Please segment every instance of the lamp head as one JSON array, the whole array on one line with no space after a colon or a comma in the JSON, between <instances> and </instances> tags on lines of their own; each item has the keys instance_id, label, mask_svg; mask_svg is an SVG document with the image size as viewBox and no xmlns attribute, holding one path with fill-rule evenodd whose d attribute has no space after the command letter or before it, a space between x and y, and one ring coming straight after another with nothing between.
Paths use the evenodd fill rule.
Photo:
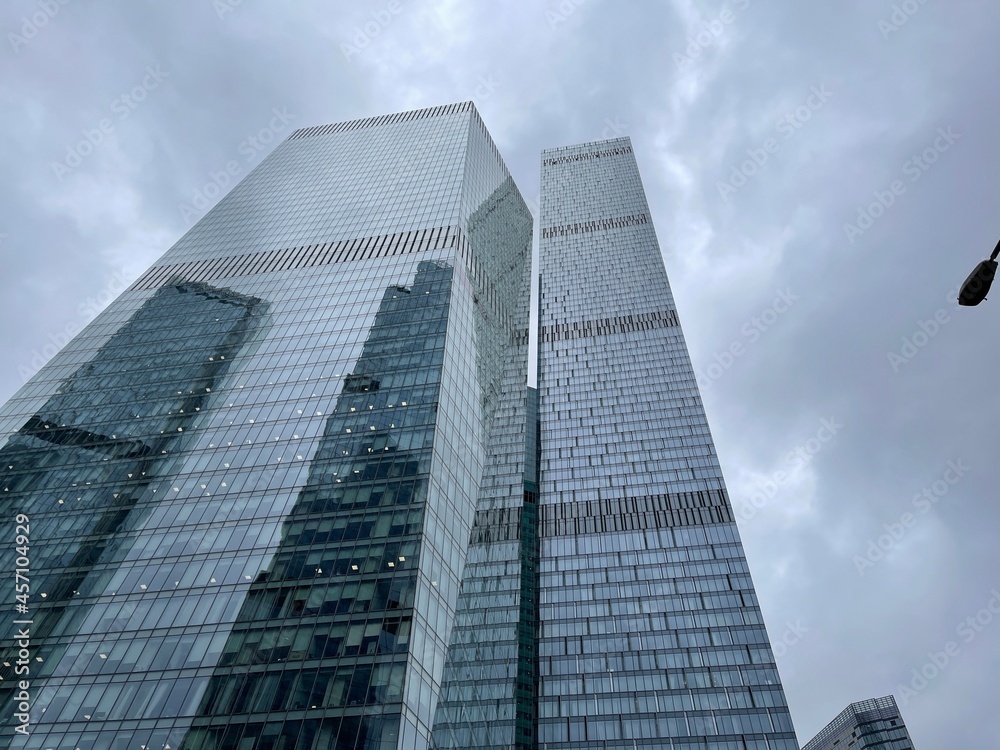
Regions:
<instances>
[{"instance_id":1,"label":"lamp head","mask_svg":"<svg viewBox=\"0 0 1000 750\"><path fill-rule=\"evenodd\" d=\"M960 290L958 300L961 306L976 306L986 298L996 273L998 262L993 259L980 262L963 284Z\"/></svg>"}]
</instances>

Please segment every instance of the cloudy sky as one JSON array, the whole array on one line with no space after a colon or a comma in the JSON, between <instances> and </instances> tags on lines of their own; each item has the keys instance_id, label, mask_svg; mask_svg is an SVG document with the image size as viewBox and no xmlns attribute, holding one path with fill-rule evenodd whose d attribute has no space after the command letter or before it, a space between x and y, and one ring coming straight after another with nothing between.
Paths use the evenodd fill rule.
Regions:
<instances>
[{"instance_id":1,"label":"cloudy sky","mask_svg":"<svg viewBox=\"0 0 1000 750\"><path fill-rule=\"evenodd\" d=\"M622 135L631 137L778 660L799 738L804 743L850 701L895 693L918 748L993 747L1000 732L996 701L1000 654L997 343L1000 295L975 309L955 306L957 286L1000 238L1000 110L998 106L1000 4L986 0L840 0L836 3L669 0L526 0L498 3L405 0L352 2L4 0L0 13L0 94L2 141L0 152L0 401L12 395L55 349L182 235L234 180L248 173L293 128L473 98L529 203L537 199L541 148Z\"/></svg>"}]
</instances>

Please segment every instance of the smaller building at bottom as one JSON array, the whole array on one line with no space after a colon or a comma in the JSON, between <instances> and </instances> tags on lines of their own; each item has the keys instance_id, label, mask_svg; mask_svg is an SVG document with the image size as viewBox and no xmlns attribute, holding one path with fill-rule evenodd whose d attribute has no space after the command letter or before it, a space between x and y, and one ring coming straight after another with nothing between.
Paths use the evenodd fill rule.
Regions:
<instances>
[{"instance_id":1,"label":"smaller building at bottom","mask_svg":"<svg viewBox=\"0 0 1000 750\"><path fill-rule=\"evenodd\" d=\"M803 750L870 750L915 750L894 698L891 695L852 703L811 740L803 746Z\"/></svg>"}]
</instances>

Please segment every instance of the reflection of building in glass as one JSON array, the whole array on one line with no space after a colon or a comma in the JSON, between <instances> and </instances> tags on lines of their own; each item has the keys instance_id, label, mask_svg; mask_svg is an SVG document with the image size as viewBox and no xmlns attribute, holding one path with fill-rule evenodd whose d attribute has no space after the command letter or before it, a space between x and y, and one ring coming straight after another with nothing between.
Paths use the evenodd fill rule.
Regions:
<instances>
[{"instance_id":1,"label":"reflection of building in glass","mask_svg":"<svg viewBox=\"0 0 1000 750\"><path fill-rule=\"evenodd\" d=\"M33 615L33 636L40 639L59 629L63 617L79 620L86 612L70 603L82 588L92 593L115 570L99 564L106 553L113 556L122 531L136 526L151 502L156 500L149 488L168 470L173 458L187 449L189 441L183 430L197 421L200 412L253 331L265 306L259 300L195 282L164 286L105 343L90 362L81 366L0 449L0 509L10 517L20 512L31 516L32 587L45 595ZM11 602L14 582L3 577L0 594Z\"/></svg>"},{"instance_id":2,"label":"reflection of building in glass","mask_svg":"<svg viewBox=\"0 0 1000 750\"><path fill-rule=\"evenodd\" d=\"M177 593L115 598L114 590L133 534L169 488L163 481L192 446L192 433L232 364L240 358L266 307L259 299L198 283L177 283L160 288L97 351L91 360L78 368L0 450L0 509L7 519L23 513L30 518L30 584L35 596L30 616L32 643L46 646L38 650L37 675L59 675L35 695L47 710L32 712L36 731L54 720L83 710L84 715L105 714L142 696L173 712L181 707L194 679L178 680L174 688L157 686L169 663L145 662L146 679L115 684L106 690L80 666L64 666L89 660L131 672L141 653L157 644L143 633L130 642L127 632L167 608L183 606ZM12 714L10 699L18 680L7 666L0 686L5 720ZM114 640L123 657L110 663L99 645ZM5 601L13 602L14 579L3 577L0 588ZM12 642L16 625L5 619L1 626L4 647ZM96 637L88 644L73 640L73 633L89 631ZM178 639L176 646L196 645L198 638ZM164 588L150 577L153 590ZM87 698L105 695L100 704ZM5 548L4 560L14 560Z\"/></svg>"},{"instance_id":3,"label":"reflection of building in glass","mask_svg":"<svg viewBox=\"0 0 1000 750\"><path fill-rule=\"evenodd\" d=\"M0 410L0 454L5 457L4 508L31 516L33 569L29 616L34 617L31 735L15 735L9 702L0 716L0 745L33 748L143 748L412 748L428 747L473 524L486 510L523 503L531 217L473 105L467 103L297 130ZM13 537L0 540L0 558L14 560ZM0 692L13 686L13 670L0 666ZM8 638L0 660L11 664Z\"/></svg>"},{"instance_id":4,"label":"reflection of building in glass","mask_svg":"<svg viewBox=\"0 0 1000 750\"><path fill-rule=\"evenodd\" d=\"M893 696L886 696L852 703L802 748L805 750L870 750L914 750L912 742Z\"/></svg>"},{"instance_id":5,"label":"reflection of building in glass","mask_svg":"<svg viewBox=\"0 0 1000 750\"><path fill-rule=\"evenodd\" d=\"M543 747L664 747L653 738L671 737L671 748L740 748L797 750L795 736L677 316L629 138L545 150L542 155L538 390L540 403L538 714L537 741Z\"/></svg>"},{"instance_id":6,"label":"reflection of building in glass","mask_svg":"<svg viewBox=\"0 0 1000 750\"><path fill-rule=\"evenodd\" d=\"M355 738L361 747L396 747L413 613L423 523L439 399L453 269L445 263L422 262L410 287L393 285L386 290L353 373L345 377L343 391L329 417L301 493L282 526L281 541L269 567L255 578L229 637L185 746L193 748L227 746L227 732L237 737L268 737L267 723L231 726L230 716L325 709L308 730L324 748L343 735Z\"/></svg>"}]
</instances>

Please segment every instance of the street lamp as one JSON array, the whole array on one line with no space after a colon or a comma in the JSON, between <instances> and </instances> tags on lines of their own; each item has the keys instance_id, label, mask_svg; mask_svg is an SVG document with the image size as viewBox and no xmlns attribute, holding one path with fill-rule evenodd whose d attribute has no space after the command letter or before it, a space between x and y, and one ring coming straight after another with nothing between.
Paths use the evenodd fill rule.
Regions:
<instances>
[{"instance_id":1,"label":"street lamp","mask_svg":"<svg viewBox=\"0 0 1000 750\"><path fill-rule=\"evenodd\" d=\"M963 284L960 290L958 300L959 304L963 306L976 306L986 298L995 276L998 265L997 258L1000 253L1000 242L998 242L989 259L979 263Z\"/></svg>"}]
</instances>

